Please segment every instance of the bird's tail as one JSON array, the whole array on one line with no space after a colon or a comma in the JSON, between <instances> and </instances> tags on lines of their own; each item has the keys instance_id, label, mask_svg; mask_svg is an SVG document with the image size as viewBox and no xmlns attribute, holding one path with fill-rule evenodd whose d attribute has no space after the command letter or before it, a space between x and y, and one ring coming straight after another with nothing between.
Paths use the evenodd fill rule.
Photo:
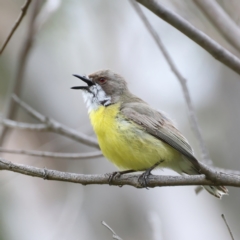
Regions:
<instances>
[{"instance_id":1,"label":"bird's tail","mask_svg":"<svg viewBox=\"0 0 240 240\"><path fill-rule=\"evenodd\" d=\"M183 155L184 161L181 161L180 168L181 170L181 174L186 173L184 174L193 175L199 175L200 173L201 165L196 159L190 160L184 156ZM209 193L216 197L221 199L223 195L228 195L228 189L224 186L210 186L207 185L203 186Z\"/></svg>"},{"instance_id":2,"label":"bird's tail","mask_svg":"<svg viewBox=\"0 0 240 240\"><path fill-rule=\"evenodd\" d=\"M216 197L221 199L223 195L228 195L228 189L224 186L203 186L208 192Z\"/></svg>"}]
</instances>

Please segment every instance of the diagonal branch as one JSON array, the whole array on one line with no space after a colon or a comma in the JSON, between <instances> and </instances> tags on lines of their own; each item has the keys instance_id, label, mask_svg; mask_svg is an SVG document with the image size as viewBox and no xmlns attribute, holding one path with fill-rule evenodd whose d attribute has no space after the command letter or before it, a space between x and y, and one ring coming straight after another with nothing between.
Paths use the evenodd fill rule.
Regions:
<instances>
[{"instance_id":1,"label":"diagonal branch","mask_svg":"<svg viewBox=\"0 0 240 240\"><path fill-rule=\"evenodd\" d=\"M34 131L40 131L40 132L44 131L48 131L60 134L60 135L65 136L76 141L96 148L99 149L98 141L82 133L76 131L54 120L50 119L49 118L47 123L39 124L34 124L19 122L7 119L0 119L0 124L1 124L6 127L11 128L23 130Z\"/></svg>"},{"instance_id":2,"label":"diagonal branch","mask_svg":"<svg viewBox=\"0 0 240 240\"><path fill-rule=\"evenodd\" d=\"M225 11L221 7L215 0L194 0L195 3L215 26L225 39L232 45L240 52L240 30L238 26Z\"/></svg>"},{"instance_id":3,"label":"diagonal branch","mask_svg":"<svg viewBox=\"0 0 240 240\"><path fill-rule=\"evenodd\" d=\"M31 0L26 0L25 4L21 7L21 12L15 23L9 33L0 50L0 55L2 54L4 50L14 33L20 24L23 18L26 14L29 6L31 2Z\"/></svg>"},{"instance_id":4,"label":"diagonal branch","mask_svg":"<svg viewBox=\"0 0 240 240\"><path fill-rule=\"evenodd\" d=\"M47 117L43 115L21 100L15 95L13 95L13 98L15 102L25 110L28 111L26 112L35 118L36 119L43 123L41 124L30 124L22 123L7 119L0 119L0 124L2 124L6 126L6 127L10 127L29 130L45 131L49 131L57 133L72 139L76 141L87 145L95 148L99 149L99 146L97 140L85 134L76 131L60 123L53 119Z\"/></svg>"},{"instance_id":5,"label":"diagonal branch","mask_svg":"<svg viewBox=\"0 0 240 240\"><path fill-rule=\"evenodd\" d=\"M18 58L18 64L12 86L12 93L16 94L20 96L21 96L22 89L27 62L32 48L34 44L34 39L36 32L35 23L36 17L40 8L40 5L42 0L35 0L33 3L33 7L29 23L28 31L21 50L20 54ZM5 115L5 118L13 119L16 117L17 109L16 105L12 100L11 98L7 100ZM3 127L0 132L0 145L2 145L7 134L7 128Z\"/></svg>"},{"instance_id":6,"label":"diagonal branch","mask_svg":"<svg viewBox=\"0 0 240 240\"><path fill-rule=\"evenodd\" d=\"M204 33L199 30L192 25L190 23L180 16L161 5L159 1L153 0L135 0L147 8L159 17L177 29L195 42L203 48L208 52L216 59L224 64L237 73L240 74L240 59L224 48L219 44Z\"/></svg>"},{"instance_id":7,"label":"diagonal branch","mask_svg":"<svg viewBox=\"0 0 240 240\"><path fill-rule=\"evenodd\" d=\"M58 171L44 168L39 168L27 165L21 164L13 163L2 158L0 158L0 170L5 170L39 178L51 180L76 183L84 185L100 184L101 185L109 185L109 178L112 174L95 175L79 174L75 173L63 172ZM213 185L217 186L222 185L229 186L240 187L240 176L234 175L230 175L223 173L219 172L215 172L215 182L206 179L205 175L181 176L166 176L150 175L148 179L148 187L150 188L164 186L175 186L198 185ZM139 174L128 174L119 176L118 178L113 178L110 185L120 186L127 185L132 186L138 188L142 187L139 182Z\"/></svg>"},{"instance_id":8,"label":"diagonal branch","mask_svg":"<svg viewBox=\"0 0 240 240\"><path fill-rule=\"evenodd\" d=\"M188 89L187 85L187 81L181 74L178 70L171 57L167 51L161 40L159 36L150 23L143 12L140 7L134 0L130 0L130 2L137 13L143 22L146 28L149 32L155 41L158 47L164 56L170 67L172 71L180 82L184 95L188 108L188 110L190 122L192 129L196 136L198 140L201 150L202 156L202 160L204 160L204 162L208 164L212 164L208 151L202 136L201 132L196 115L194 109Z\"/></svg>"},{"instance_id":9,"label":"diagonal branch","mask_svg":"<svg viewBox=\"0 0 240 240\"><path fill-rule=\"evenodd\" d=\"M226 219L223 213L221 216L223 219L226 225L232 240L234 240L234 238L232 232Z\"/></svg>"},{"instance_id":10,"label":"diagonal branch","mask_svg":"<svg viewBox=\"0 0 240 240\"><path fill-rule=\"evenodd\" d=\"M69 153L51 152L44 151L30 150L23 150L9 149L1 148L0 146L0 152L12 154L18 154L30 156L41 157L47 157L61 159L74 160L94 158L103 156L101 151L92 152L86 153Z\"/></svg>"}]
</instances>

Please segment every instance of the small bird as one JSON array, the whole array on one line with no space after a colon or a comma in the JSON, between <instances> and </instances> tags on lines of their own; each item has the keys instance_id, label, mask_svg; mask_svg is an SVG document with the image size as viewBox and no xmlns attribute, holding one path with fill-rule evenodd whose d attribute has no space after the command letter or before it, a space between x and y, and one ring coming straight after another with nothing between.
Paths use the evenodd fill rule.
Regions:
<instances>
[{"instance_id":1,"label":"small bird","mask_svg":"<svg viewBox=\"0 0 240 240\"><path fill-rule=\"evenodd\" d=\"M170 168L180 174L196 175L200 174L200 164L194 155L191 147L186 139L174 125L173 122L162 113L154 109L141 99L130 92L127 86L127 83L123 77L109 70L101 70L87 76L73 75L88 84L85 86L72 87L72 89L81 89L83 93L83 97L86 103L91 123L97 136L100 147L103 155L120 169L126 171L120 172L120 174L138 171L144 171L141 182L143 186L147 186L147 178L155 167ZM209 193L220 198L229 191L223 186L203 186Z\"/></svg>"}]
</instances>

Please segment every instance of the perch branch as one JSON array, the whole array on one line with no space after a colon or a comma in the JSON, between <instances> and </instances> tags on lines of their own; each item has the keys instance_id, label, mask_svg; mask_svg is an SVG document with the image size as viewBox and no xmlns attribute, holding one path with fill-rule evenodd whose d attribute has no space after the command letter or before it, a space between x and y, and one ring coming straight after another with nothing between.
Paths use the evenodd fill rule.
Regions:
<instances>
[{"instance_id":1,"label":"perch branch","mask_svg":"<svg viewBox=\"0 0 240 240\"><path fill-rule=\"evenodd\" d=\"M21 164L13 163L2 158L0 158L0 170L5 170L15 172L26 175L40 178L48 180L52 180L59 181L76 183L84 185L100 184L103 185L103 184L108 185L109 183L109 178L110 174L96 175L79 174L75 173L63 172L58 171L44 168L39 168L27 165ZM222 185L229 186L240 187L240 176L234 175L230 175L223 173L219 172L215 172L215 182L208 180L205 175L181 176L163 176L153 175L149 176L148 183L149 188L164 186L173 186L196 185L216 185L214 186ZM126 185L132 186L137 188L141 188L138 179L140 174L126 174L112 180L111 185L121 186Z\"/></svg>"}]
</instances>

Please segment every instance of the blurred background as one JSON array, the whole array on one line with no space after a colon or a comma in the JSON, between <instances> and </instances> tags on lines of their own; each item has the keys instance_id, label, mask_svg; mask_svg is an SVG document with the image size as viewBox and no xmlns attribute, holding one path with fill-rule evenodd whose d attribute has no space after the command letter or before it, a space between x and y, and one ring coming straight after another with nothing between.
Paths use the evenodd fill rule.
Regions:
<instances>
[{"instance_id":1,"label":"blurred background","mask_svg":"<svg viewBox=\"0 0 240 240\"><path fill-rule=\"evenodd\" d=\"M128 82L130 90L154 107L167 113L177 124L194 148L196 156L200 157L199 145L189 125L187 108L179 82L171 71L166 61L129 2L120 0L75 0L63 1L51 0L44 5L39 14L37 21L38 26L26 62L21 83L18 90L22 99L38 111L76 130L95 137L89 121L87 111L80 92L71 90L72 86L79 85L79 81L71 74L89 74L100 69L110 69L124 76ZM106 221L123 240L174 240L231 239L220 214L225 214L236 240L240 238L240 206L240 189L229 187L229 194L220 201L204 191L196 195L193 187L166 187L144 190L125 186L121 188L112 186L82 186L77 184L49 181L8 172L0 171L0 239L7 240L56 240L96 239L103 240L112 239L112 233L102 225L100 221ZM142 7L180 71L186 79L207 147L216 166L231 169L240 169L239 152L240 130L239 126L240 118L240 84L238 75L214 59L205 51L181 33ZM25 17L4 51L0 58L0 115L5 116L15 81L18 77L22 51L27 37L34 9L34 0ZM2 147L9 149L21 149L64 152L90 152L96 150L53 133L10 130L3 140ZM64 171L88 174L105 173L115 171L115 167L104 158L81 160L55 159L5 154L1 154L4 158L14 162ZM159 0L163 5L175 11L236 55L240 55L220 34L193 1ZM24 2L17 0L0 0L0 44L4 41L17 17ZM218 2L238 25L239 23L240 2L236 0L223 0ZM20 109L17 113L17 120L30 123L38 122ZM176 174L168 170L158 170L155 174Z\"/></svg>"}]
</instances>

